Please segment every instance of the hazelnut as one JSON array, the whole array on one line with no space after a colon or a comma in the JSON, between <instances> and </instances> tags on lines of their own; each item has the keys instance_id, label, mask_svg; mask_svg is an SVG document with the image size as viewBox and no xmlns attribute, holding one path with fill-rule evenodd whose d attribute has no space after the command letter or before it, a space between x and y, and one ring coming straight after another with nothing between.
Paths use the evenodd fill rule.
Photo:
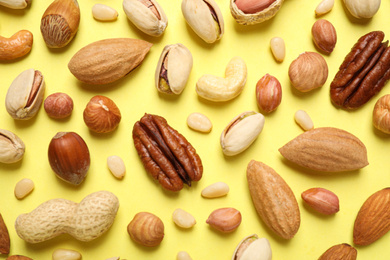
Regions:
<instances>
[{"instance_id":1,"label":"hazelnut","mask_svg":"<svg viewBox=\"0 0 390 260\"><path fill-rule=\"evenodd\" d=\"M320 50L328 54L330 54L333 50L336 44L337 40L337 36L336 31L333 25L328 21L324 19L318 19L313 25L311 30L314 43Z\"/></svg>"},{"instance_id":2,"label":"hazelnut","mask_svg":"<svg viewBox=\"0 0 390 260\"><path fill-rule=\"evenodd\" d=\"M256 98L258 107L263 111L267 113L274 111L280 105L282 97L282 91L280 82L273 76L266 74L257 82L256 87Z\"/></svg>"},{"instance_id":3,"label":"hazelnut","mask_svg":"<svg viewBox=\"0 0 390 260\"><path fill-rule=\"evenodd\" d=\"M98 95L92 98L87 105L84 111L83 115L84 121L88 128L93 131L99 133L107 133L112 131L116 129L116 128L120 122L121 118L121 114L119 109L113 101L107 97Z\"/></svg>"},{"instance_id":4,"label":"hazelnut","mask_svg":"<svg viewBox=\"0 0 390 260\"><path fill-rule=\"evenodd\" d=\"M390 94L387 94L378 99L378 100L375 105L373 111L373 125L379 130L387 134L390 134L390 112L389 114L390 108Z\"/></svg>"},{"instance_id":5,"label":"hazelnut","mask_svg":"<svg viewBox=\"0 0 390 260\"><path fill-rule=\"evenodd\" d=\"M73 110L73 102L72 98L68 95L67 94L58 92L59 93L54 93L50 95L45 99L44 104L44 108L49 117L57 119L61 119L70 116Z\"/></svg>"},{"instance_id":6,"label":"hazelnut","mask_svg":"<svg viewBox=\"0 0 390 260\"><path fill-rule=\"evenodd\" d=\"M319 54L315 52L305 52L301 54L292 62L289 67L288 74L292 85L298 90L302 92L307 92L316 88L322 87L325 83L327 79L328 75L328 67L326 62L324 58Z\"/></svg>"},{"instance_id":7,"label":"hazelnut","mask_svg":"<svg viewBox=\"0 0 390 260\"><path fill-rule=\"evenodd\" d=\"M164 225L160 218L155 215L151 213L145 212L138 212L134 217L132 221L128 224L127 230L131 238L136 242L144 246L151 247L158 246L163 239L164 235Z\"/></svg>"},{"instance_id":8,"label":"hazelnut","mask_svg":"<svg viewBox=\"0 0 390 260\"><path fill-rule=\"evenodd\" d=\"M86 144L82 138L77 133L71 132L58 132L52 139L49 145L48 152L48 156L50 165L52 169L56 174L59 178L71 184L75 185L79 185L85 178L89 169L90 163L90 157L89 150Z\"/></svg>"}]
</instances>

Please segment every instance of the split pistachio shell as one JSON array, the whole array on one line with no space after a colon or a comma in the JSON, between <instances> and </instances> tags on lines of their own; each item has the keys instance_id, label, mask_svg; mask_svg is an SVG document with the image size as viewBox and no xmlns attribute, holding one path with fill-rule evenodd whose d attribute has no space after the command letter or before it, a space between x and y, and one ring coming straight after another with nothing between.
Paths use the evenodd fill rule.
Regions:
<instances>
[{"instance_id":1,"label":"split pistachio shell","mask_svg":"<svg viewBox=\"0 0 390 260\"><path fill-rule=\"evenodd\" d=\"M223 131L220 137L220 143L224 154L228 156L233 156L238 154L242 152L248 148L256 139L261 132L263 128L265 120L263 114L252 111L248 111L241 114L234 118L227 126Z\"/></svg>"},{"instance_id":2,"label":"split pistachio shell","mask_svg":"<svg viewBox=\"0 0 390 260\"><path fill-rule=\"evenodd\" d=\"M6 109L9 114L15 119L22 120L26 120L32 118L38 111L41 105L44 98L44 94L45 88L44 78L41 72L37 70L32 69L28 69L19 74L14 80L8 90L6 96Z\"/></svg>"},{"instance_id":3,"label":"split pistachio shell","mask_svg":"<svg viewBox=\"0 0 390 260\"><path fill-rule=\"evenodd\" d=\"M222 102L230 100L238 96L242 92L247 80L247 69L245 61L240 57L233 57L229 62L226 68L225 73L225 78L219 77L213 75L207 74L204 75L199 78L196 84L196 91L198 95L205 99L216 102Z\"/></svg>"},{"instance_id":4,"label":"split pistachio shell","mask_svg":"<svg viewBox=\"0 0 390 260\"><path fill-rule=\"evenodd\" d=\"M164 11L157 1L153 0L123 0L123 8L125 13L127 17L138 29L147 34L151 36L157 37L162 35L167 27L168 21L167 17Z\"/></svg>"},{"instance_id":5,"label":"split pistachio shell","mask_svg":"<svg viewBox=\"0 0 390 260\"><path fill-rule=\"evenodd\" d=\"M95 4L92 8L92 12L93 16L96 20L103 21L112 21L116 20L118 16L118 12L114 9L113 8L103 4Z\"/></svg>"},{"instance_id":6,"label":"split pistachio shell","mask_svg":"<svg viewBox=\"0 0 390 260\"><path fill-rule=\"evenodd\" d=\"M207 43L213 43L218 40L223 36L224 32L224 22L222 14L218 5L214 0L183 0L181 5L181 9L184 17L186 21L195 33Z\"/></svg>"},{"instance_id":7,"label":"split pistachio shell","mask_svg":"<svg viewBox=\"0 0 390 260\"><path fill-rule=\"evenodd\" d=\"M0 163L8 163L6 164L14 163L22 159L25 151L25 146L22 140L16 135L10 131L2 129L0 129Z\"/></svg>"},{"instance_id":8,"label":"split pistachio shell","mask_svg":"<svg viewBox=\"0 0 390 260\"><path fill-rule=\"evenodd\" d=\"M230 0L230 10L233 17L236 21L238 23L244 25L251 25L261 23L265 21L270 19L276 15L282 5L283 1L284 0L276 0L269 6L263 10L260 11L256 13L251 14L249 13L245 13L241 10L239 9L235 3L236 0Z\"/></svg>"},{"instance_id":9,"label":"split pistachio shell","mask_svg":"<svg viewBox=\"0 0 390 260\"><path fill-rule=\"evenodd\" d=\"M269 241L265 238L259 238L258 235L254 234L244 238L239 244L236 249L233 255L232 260L272 260L272 253Z\"/></svg>"},{"instance_id":10,"label":"split pistachio shell","mask_svg":"<svg viewBox=\"0 0 390 260\"><path fill-rule=\"evenodd\" d=\"M185 87L191 71L193 64L193 58L191 52L182 44L178 43L174 44L165 46L160 56L156 70L155 77L155 84L158 91L163 93L179 95Z\"/></svg>"}]
</instances>

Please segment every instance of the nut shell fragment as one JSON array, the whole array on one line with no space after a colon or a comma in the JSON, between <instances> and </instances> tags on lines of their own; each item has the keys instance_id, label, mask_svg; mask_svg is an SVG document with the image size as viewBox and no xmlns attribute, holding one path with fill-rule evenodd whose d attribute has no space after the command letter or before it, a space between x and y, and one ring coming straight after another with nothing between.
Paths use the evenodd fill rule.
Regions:
<instances>
[{"instance_id":1,"label":"nut shell fragment","mask_svg":"<svg viewBox=\"0 0 390 260\"><path fill-rule=\"evenodd\" d=\"M233 254L232 260L272 260L272 252L270 244L267 238L259 238L257 234L252 235L248 236L241 240L241 241L236 248Z\"/></svg>"},{"instance_id":2,"label":"nut shell fragment","mask_svg":"<svg viewBox=\"0 0 390 260\"><path fill-rule=\"evenodd\" d=\"M0 163L8 163L6 164L14 163L19 161L23 158L25 151L25 145L23 141L16 135L10 131L4 129L0 129Z\"/></svg>"},{"instance_id":3,"label":"nut shell fragment","mask_svg":"<svg viewBox=\"0 0 390 260\"><path fill-rule=\"evenodd\" d=\"M236 3L236 0L230 0L230 10L233 17L236 21L238 23L244 25L251 25L261 23L265 21L270 19L275 16L281 7L283 3L283 0L277 0L273 1L273 3L266 8L258 12L254 13L245 13L237 7Z\"/></svg>"}]
</instances>

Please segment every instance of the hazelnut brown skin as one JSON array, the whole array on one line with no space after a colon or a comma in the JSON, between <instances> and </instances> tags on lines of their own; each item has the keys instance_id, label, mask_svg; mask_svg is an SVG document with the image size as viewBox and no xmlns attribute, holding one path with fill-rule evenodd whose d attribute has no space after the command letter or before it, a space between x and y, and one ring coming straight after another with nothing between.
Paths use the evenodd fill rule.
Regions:
<instances>
[{"instance_id":1,"label":"hazelnut brown skin","mask_svg":"<svg viewBox=\"0 0 390 260\"><path fill-rule=\"evenodd\" d=\"M149 247L154 247L159 245L162 241L164 237L164 225L160 218L153 214L148 212L138 212L134 217L128 225L127 230L131 238L137 243L144 246Z\"/></svg>"},{"instance_id":2,"label":"hazelnut brown skin","mask_svg":"<svg viewBox=\"0 0 390 260\"><path fill-rule=\"evenodd\" d=\"M92 131L99 133L106 133L111 132L116 129L120 122L121 118L121 114L119 109L113 101L107 97L99 95L92 98L87 105L84 111L83 116L84 121L88 128Z\"/></svg>"},{"instance_id":3,"label":"hazelnut brown skin","mask_svg":"<svg viewBox=\"0 0 390 260\"><path fill-rule=\"evenodd\" d=\"M70 116L73 110L73 102L72 98L68 95L64 93L57 92L50 95L45 99L44 104L44 108L49 117L56 119L62 119L67 117Z\"/></svg>"},{"instance_id":4,"label":"hazelnut brown skin","mask_svg":"<svg viewBox=\"0 0 390 260\"><path fill-rule=\"evenodd\" d=\"M56 174L59 178L71 184L75 185L79 185L85 178L89 169L90 165L90 157L89 150L84 140L77 133L73 132L58 132L52 139L49 145L48 152L48 157L50 165L52 169Z\"/></svg>"},{"instance_id":5,"label":"hazelnut brown skin","mask_svg":"<svg viewBox=\"0 0 390 260\"><path fill-rule=\"evenodd\" d=\"M389 114L390 106L390 94L386 95L385 95L380 98L379 98L374 107L373 112L373 124L375 128L383 132L383 133L390 134L390 112Z\"/></svg>"}]
</instances>

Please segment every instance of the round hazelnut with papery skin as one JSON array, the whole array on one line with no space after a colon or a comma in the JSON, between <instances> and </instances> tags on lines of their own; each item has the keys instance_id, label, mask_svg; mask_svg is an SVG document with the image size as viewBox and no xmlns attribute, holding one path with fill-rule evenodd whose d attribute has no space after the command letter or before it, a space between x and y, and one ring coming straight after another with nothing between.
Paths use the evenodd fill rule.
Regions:
<instances>
[{"instance_id":1,"label":"round hazelnut with papery skin","mask_svg":"<svg viewBox=\"0 0 390 260\"><path fill-rule=\"evenodd\" d=\"M119 124L121 120L121 114L119 109L114 102L114 101L107 97L99 95L92 98L87 105L84 111L83 116L84 121L88 128L93 131L99 133L106 133L111 132L116 129Z\"/></svg>"},{"instance_id":2,"label":"round hazelnut with papery skin","mask_svg":"<svg viewBox=\"0 0 390 260\"><path fill-rule=\"evenodd\" d=\"M379 130L387 134L390 134L390 94L380 97L374 106L373 115L373 125Z\"/></svg>"},{"instance_id":3,"label":"round hazelnut with papery skin","mask_svg":"<svg viewBox=\"0 0 390 260\"><path fill-rule=\"evenodd\" d=\"M70 116L73 110L73 101L71 97L64 93L58 92L50 95L45 99L44 104L44 108L49 117L57 119L61 119Z\"/></svg>"}]
</instances>

